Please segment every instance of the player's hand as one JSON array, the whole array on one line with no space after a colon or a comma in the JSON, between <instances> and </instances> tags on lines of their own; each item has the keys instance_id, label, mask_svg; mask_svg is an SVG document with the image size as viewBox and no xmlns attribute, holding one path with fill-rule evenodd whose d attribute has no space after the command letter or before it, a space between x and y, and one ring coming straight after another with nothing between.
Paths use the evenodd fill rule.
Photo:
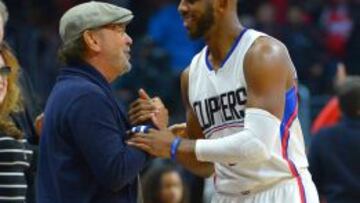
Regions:
<instances>
[{"instance_id":1,"label":"player's hand","mask_svg":"<svg viewBox=\"0 0 360 203\"><path fill-rule=\"evenodd\" d=\"M170 152L171 144L175 137L175 136L172 132L167 129L163 130L150 129L148 133L137 133L132 136L132 138L127 141L127 144L138 148L145 151L150 154L154 156L166 158L170 158Z\"/></svg>"},{"instance_id":2,"label":"player's hand","mask_svg":"<svg viewBox=\"0 0 360 203\"><path fill-rule=\"evenodd\" d=\"M175 124L170 126L168 129L174 134L178 136L183 138L187 138L188 137L187 132L187 124L185 123L178 123L180 124Z\"/></svg>"},{"instance_id":3,"label":"player's hand","mask_svg":"<svg viewBox=\"0 0 360 203\"><path fill-rule=\"evenodd\" d=\"M142 89L140 89L139 92L139 98L133 102L130 106L129 113L128 111L129 119L130 123L133 125L138 125L143 124L150 121L153 125L159 129L166 129L168 125L169 116L168 115L168 111L167 109L159 97L150 98L148 94Z\"/></svg>"},{"instance_id":4,"label":"player's hand","mask_svg":"<svg viewBox=\"0 0 360 203\"><path fill-rule=\"evenodd\" d=\"M35 129L37 136L40 136L41 134L41 132L43 124L44 117L44 113L41 113L41 114L37 116L34 123Z\"/></svg>"}]
</instances>

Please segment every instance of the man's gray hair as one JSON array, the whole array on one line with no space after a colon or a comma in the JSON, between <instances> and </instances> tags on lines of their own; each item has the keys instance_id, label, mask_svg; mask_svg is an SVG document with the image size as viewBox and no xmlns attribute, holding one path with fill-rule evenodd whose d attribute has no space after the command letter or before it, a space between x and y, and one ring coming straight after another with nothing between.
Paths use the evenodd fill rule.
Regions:
<instances>
[{"instance_id":1,"label":"man's gray hair","mask_svg":"<svg viewBox=\"0 0 360 203\"><path fill-rule=\"evenodd\" d=\"M60 48L58 52L58 56L61 62L62 62L68 65L73 62L77 62L83 60L84 54L86 49L86 45L82 36L81 37L66 44L63 44Z\"/></svg>"},{"instance_id":2,"label":"man's gray hair","mask_svg":"<svg viewBox=\"0 0 360 203\"><path fill-rule=\"evenodd\" d=\"M5 4L2 0L0 0L0 15L3 20L3 23L6 24L8 20L9 16L8 10Z\"/></svg>"}]
</instances>

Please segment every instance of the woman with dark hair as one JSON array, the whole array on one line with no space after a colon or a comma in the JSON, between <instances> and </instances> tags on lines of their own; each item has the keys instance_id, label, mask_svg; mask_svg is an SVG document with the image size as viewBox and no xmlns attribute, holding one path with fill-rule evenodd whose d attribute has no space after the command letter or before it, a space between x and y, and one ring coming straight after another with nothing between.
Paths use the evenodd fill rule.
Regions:
<instances>
[{"instance_id":1,"label":"woman with dark hair","mask_svg":"<svg viewBox=\"0 0 360 203\"><path fill-rule=\"evenodd\" d=\"M185 187L184 182L178 169L174 165L169 163L165 163L151 167L144 176L143 181L143 187L144 203L188 203L187 196L186 188Z\"/></svg>"},{"instance_id":2,"label":"woman with dark hair","mask_svg":"<svg viewBox=\"0 0 360 203\"><path fill-rule=\"evenodd\" d=\"M15 57L11 52L9 48L5 43L0 46L0 202L25 202L27 189L28 185L27 184L25 173L30 168L32 159L33 151L29 149L28 145L23 141L24 133L14 121L12 115L22 110L21 97L20 90L17 83L18 81L18 77L19 65Z\"/></svg>"}]
</instances>

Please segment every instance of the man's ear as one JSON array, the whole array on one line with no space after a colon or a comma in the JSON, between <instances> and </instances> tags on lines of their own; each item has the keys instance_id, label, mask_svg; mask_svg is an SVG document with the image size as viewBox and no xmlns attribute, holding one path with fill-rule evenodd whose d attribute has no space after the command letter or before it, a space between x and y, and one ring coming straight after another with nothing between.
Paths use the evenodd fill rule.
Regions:
<instances>
[{"instance_id":1,"label":"man's ear","mask_svg":"<svg viewBox=\"0 0 360 203\"><path fill-rule=\"evenodd\" d=\"M100 44L100 39L97 33L87 30L83 32L82 36L86 45L87 45L88 50L94 52L100 52L101 50Z\"/></svg>"},{"instance_id":2,"label":"man's ear","mask_svg":"<svg viewBox=\"0 0 360 203\"><path fill-rule=\"evenodd\" d=\"M214 3L214 8L216 11L221 13L226 12L228 6L230 6L230 0L215 0Z\"/></svg>"}]
</instances>

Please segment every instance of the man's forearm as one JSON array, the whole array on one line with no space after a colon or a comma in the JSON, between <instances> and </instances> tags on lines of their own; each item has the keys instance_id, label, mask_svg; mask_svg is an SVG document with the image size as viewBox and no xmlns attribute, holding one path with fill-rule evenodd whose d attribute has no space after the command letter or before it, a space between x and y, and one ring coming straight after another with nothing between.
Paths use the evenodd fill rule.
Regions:
<instances>
[{"instance_id":1,"label":"man's forearm","mask_svg":"<svg viewBox=\"0 0 360 203\"><path fill-rule=\"evenodd\" d=\"M207 162L202 162L197 160L195 152L195 147L196 141L194 140L190 140L184 139L180 144L176 154L176 160L181 164L187 169L193 173L199 176L203 177L207 177L211 176L214 172L214 167L213 163Z\"/></svg>"}]
</instances>

